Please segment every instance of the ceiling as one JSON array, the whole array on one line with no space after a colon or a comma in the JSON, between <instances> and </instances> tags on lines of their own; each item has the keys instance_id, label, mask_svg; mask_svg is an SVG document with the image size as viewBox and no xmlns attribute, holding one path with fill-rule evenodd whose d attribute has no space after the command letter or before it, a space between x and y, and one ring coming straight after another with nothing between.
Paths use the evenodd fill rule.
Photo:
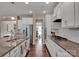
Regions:
<instances>
[{"instance_id":1,"label":"ceiling","mask_svg":"<svg viewBox=\"0 0 79 59\"><path fill-rule=\"evenodd\" d=\"M18 15L16 16L22 15L20 16L25 15L44 15L43 11L46 10L46 13L50 14L54 12L53 11L55 7L58 3L59 2L51 2L48 4L47 4L44 2L29 2L29 4L25 4L25 2L16 2L13 4L10 2L0 2L0 16L14 16ZM32 11L34 13L29 13L29 11Z\"/></svg>"}]
</instances>

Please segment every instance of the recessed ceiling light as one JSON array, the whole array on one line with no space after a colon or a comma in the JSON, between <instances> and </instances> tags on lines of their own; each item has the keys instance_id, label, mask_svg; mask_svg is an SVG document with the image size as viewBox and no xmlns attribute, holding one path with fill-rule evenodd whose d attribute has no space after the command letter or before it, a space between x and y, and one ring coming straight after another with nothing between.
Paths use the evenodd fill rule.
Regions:
<instances>
[{"instance_id":1,"label":"recessed ceiling light","mask_svg":"<svg viewBox=\"0 0 79 59\"><path fill-rule=\"evenodd\" d=\"M14 18L16 17L11 17L12 20L16 19Z\"/></svg>"},{"instance_id":2,"label":"recessed ceiling light","mask_svg":"<svg viewBox=\"0 0 79 59\"><path fill-rule=\"evenodd\" d=\"M29 2L25 2L25 4L29 4Z\"/></svg>"},{"instance_id":3,"label":"recessed ceiling light","mask_svg":"<svg viewBox=\"0 0 79 59\"><path fill-rule=\"evenodd\" d=\"M46 2L46 4L49 4L49 2Z\"/></svg>"},{"instance_id":4,"label":"recessed ceiling light","mask_svg":"<svg viewBox=\"0 0 79 59\"><path fill-rule=\"evenodd\" d=\"M29 11L29 13L32 13L32 11Z\"/></svg>"},{"instance_id":5,"label":"recessed ceiling light","mask_svg":"<svg viewBox=\"0 0 79 59\"><path fill-rule=\"evenodd\" d=\"M46 10L44 10L43 13L46 13Z\"/></svg>"}]
</instances>

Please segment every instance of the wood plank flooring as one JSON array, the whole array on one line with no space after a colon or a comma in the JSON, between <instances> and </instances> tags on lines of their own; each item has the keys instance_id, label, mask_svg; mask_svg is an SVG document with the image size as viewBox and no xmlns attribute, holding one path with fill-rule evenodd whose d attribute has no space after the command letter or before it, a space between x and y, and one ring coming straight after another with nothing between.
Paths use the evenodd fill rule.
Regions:
<instances>
[{"instance_id":1,"label":"wood plank flooring","mask_svg":"<svg viewBox=\"0 0 79 59\"><path fill-rule=\"evenodd\" d=\"M31 49L26 57L49 57L49 54L45 45L46 44L42 44L42 40L41 39L37 41L36 45L31 46Z\"/></svg>"}]
</instances>

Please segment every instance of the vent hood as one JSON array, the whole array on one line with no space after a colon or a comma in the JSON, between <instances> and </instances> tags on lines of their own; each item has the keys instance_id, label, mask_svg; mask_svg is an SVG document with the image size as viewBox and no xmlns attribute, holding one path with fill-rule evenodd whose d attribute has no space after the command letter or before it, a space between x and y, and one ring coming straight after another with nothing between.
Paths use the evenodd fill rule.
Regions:
<instances>
[{"instance_id":1,"label":"vent hood","mask_svg":"<svg viewBox=\"0 0 79 59\"><path fill-rule=\"evenodd\" d=\"M61 19L57 19L52 22L61 22L63 20Z\"/></svg>"}]
</instances>

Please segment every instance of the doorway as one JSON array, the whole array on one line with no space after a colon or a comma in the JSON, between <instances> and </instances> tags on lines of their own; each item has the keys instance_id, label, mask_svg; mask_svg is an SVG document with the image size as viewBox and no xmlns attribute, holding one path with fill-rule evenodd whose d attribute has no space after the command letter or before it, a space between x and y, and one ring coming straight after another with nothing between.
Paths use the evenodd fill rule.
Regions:
<instances>
[{"instance_id":1,"label":"doorway","mask_svg":"<svg viewBox=\"0 0 79 59\"><path fill-rule=\"evenodd\" d=\"M36 44L38 41L40 45L41 44L43 43L43 30L42 25L42 21L36 21Z\"/></svg>"}]
</instances>

